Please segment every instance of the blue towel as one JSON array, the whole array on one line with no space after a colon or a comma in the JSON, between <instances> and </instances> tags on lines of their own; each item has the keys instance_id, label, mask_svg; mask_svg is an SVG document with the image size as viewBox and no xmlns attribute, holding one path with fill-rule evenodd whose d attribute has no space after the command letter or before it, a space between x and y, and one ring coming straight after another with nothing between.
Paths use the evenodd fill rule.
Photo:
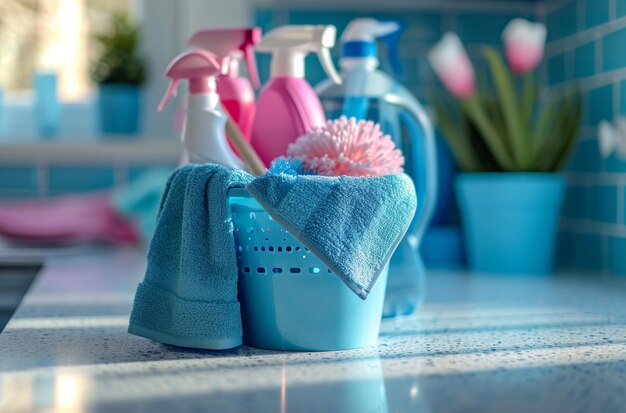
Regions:
<instances>
[{"instance_id":1,"label":"blue towel","mask_svg":"<svg viewBox=\"0 0 626 413\"><path fill-rule=\"evenodd\" d=\"M249 183L245 188L268 212L275 220L281 224L296 238L307 247L335 273L362 299L366 298L404 235L414 215L417 203L414 185L411 179L404 174L365 178L345 176L337 177L279 174L267 174Z\"/></svg>"},{"instance_id":2,"label":"blue towel","mask_svg":"<svg viewBox=\"0 0 626 413\"><path fill-rule=\"evenodd\" d=\"M138 287L128 329L129 333L168 344L217 350L235 347L242 343L242 329L239 303L237 299L237 268L231 215L227 197L229 188L242 187L253 178L245 172L208 164L204 165L188 165L174 172L167 183L160 205L156 228L148 253L148 264L144 280Z\"/></svg>"}]
</instances>

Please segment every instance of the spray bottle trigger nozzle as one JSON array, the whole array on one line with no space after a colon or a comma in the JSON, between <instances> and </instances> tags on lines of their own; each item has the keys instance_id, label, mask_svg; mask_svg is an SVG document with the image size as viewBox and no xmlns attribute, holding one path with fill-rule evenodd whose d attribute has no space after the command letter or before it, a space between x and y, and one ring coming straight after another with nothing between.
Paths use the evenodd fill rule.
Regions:
<instances>
[{"instance_id":1,"label":"spray bottle trigger nozzle","mask_svg":"<svg viewBox=\"0 0 626 413\"><path fill-rule=\"evenodd\" d=\"M168 101L172 96L176 98L177 92L177 88L179 81L179 79L173 79L168 86L167 90L165 94L157 107L157 111L161 112Z\"/></svg>"},{"instance_id":2,"label":"spray bottle trigger nozzle","mask_svg":"<svg viewBox=\"0 0 626 413\"><path fill-rule=\"evenodd\" d=\"M393 23L398 26L396 30L386 35L380 37L379 39L385 43L386 43L387 47L388 58L389 64L392 70L396 75L401 76L402 74L402 66L399 51L400 34L406 29L406 25L403 21L394 20L388 21L380 20L381 23Z\"/></svg>"},{"instance_id":3,"label":"spray bottle trigger nozzle","mask_svg":"<svg viewBox=\"0 0 626 413\"><path fill-rule=\"evenodd\" d=\"M331 80L336 84L341 84L342 80L335 68L329 49L325 47L320 47L317 52L321 65Z\"/></svg>"},{"instance_id":4,"label":"spray bottle trigger nozzle","mask_svg":"<svg viewBox=\"0 0 626 413\"><path fill-rule=\"evenodd\" d=\"M249 77L253 87L257 90L260 86L260 83L257 66L255 54L254 49L254 44L249 44L243 51L244 55L244 59L246 62ZM260 30L257 35L260 36Z\"/></svg>"}]
</instances>

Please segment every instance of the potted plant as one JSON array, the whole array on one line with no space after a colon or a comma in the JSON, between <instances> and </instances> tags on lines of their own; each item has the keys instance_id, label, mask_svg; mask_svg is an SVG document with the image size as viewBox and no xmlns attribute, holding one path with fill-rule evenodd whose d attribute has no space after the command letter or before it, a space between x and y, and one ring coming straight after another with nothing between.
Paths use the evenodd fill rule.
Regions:
<instances>
[{"instance_id":1,"label":"potted plant","mask_svg":"<svg viewBox=\"0 0 626 413\"><path fill-rule=\"evenodd\" d=\"M139 43L139 26L133 23L126 17L114 16L112 22L112 29L110 33L94 36L102 48L101 56L92 69L92 78L98 85L98 110L101 132L105 134L120 134L131 135L139 132L141 113L141 87L146 79L146 69L145 64L138 51Z\"/></svg>"},{"instance_id":2,"label":"potted plant","mask_svg":"<svg viewBox=\"0 0 626 413\"><path fill-rule=\"evenodd\" d=\"M460 40L454 33L448 33L429 52L430 63L453 99L436 99L435 106L438 125L464 173L456 178L455 187L461 215L470 269L474 271L504 273L549 274L552 270L556 236L565 183L560 171L577 141L582 107L580 94L574 90L562 91L542 101L538 98L537 87L532 73L542 59L546 35L546 26L515 18L502 32L508 69L499 52L487 46L483 51L492 81L477 76Z\"/></svg>"}]
</instances>

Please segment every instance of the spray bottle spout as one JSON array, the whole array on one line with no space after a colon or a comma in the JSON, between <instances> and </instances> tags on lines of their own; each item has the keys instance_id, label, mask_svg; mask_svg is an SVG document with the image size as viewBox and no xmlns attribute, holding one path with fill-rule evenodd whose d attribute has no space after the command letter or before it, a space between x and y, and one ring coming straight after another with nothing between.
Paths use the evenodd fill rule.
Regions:
<instances>
[{"instance_id":1,"label":"spray bottle spout","mask_svg":"<svg viewBox=\"0 0 626 413\"><path fill-rule=\"evenodd\" d=\"M176 57L170 64L165 72L165 76L171 79L169 86L164 96L158 106L156 110L161 111L172 96L176 96L178 83L182 80L189 80L189 85L190 93L209 93L215 91L215 81L210 80L221 74L221 64L216 55L210 52L198 49L194 49L185 52Z\"/></svg>"},{"instance_id":2,"label":"spray bottle spout","mask_svg":"<svg viewBox=\"0 0 626 413\"><path fill-rule=\"evenodd\" d=\"M339 84L341 80L332 61L330 50L335 44L336 36L336 27L331 25L286 25L278 28L268 33L255 48L260 52L272 53L271 77L283 76L304 78L304 57L310 53L316 53L324 70L332 81Z\"/></svg>"},{"instance_id":3,"label":"spray bottle spout","mask_svg":"<svg viewBox=\"0 0 626 413\"><path fill-rule=\"evenodd\" d=\"M396 20L379 20L371 18L359 18L351 21L343 32L341 39L343 44L342 53L343 58L358 58L372 59L377 63L378 53L376 43L376 39L383 41L387 44L388 58L391 68L397 75L401 75L401 63L399 53L399 43L400 35L405 28L405 24Z\"/></svg>"},{"instance_id":4,"label":"spray bottle spout","mask_svg":"<svg viewBox=\"0 0 626 413\"><path fill-rule=\"evenodd\" d=\"M189 46L209 50L216 54L221 59L243 59L246 63L247 69L252 85L257 89L260 85L259 78L254 50L254 45L260 41L262 36L260 28L255 27L242 28L201 30L193 34L186 44Z\"/></svg>"},{"instance_id":5,"label":"spray bottle spout","mask_svg":"<svg viewBox=\"0 0 626 413\"><path fill-rule=\"evenodd\" d=\"M406 23L399 21L389 21L385 22L381 20L381 23L387 23L397 25L397 29L385 35L379 37L379 39L387 44L387 51L389 64L393 72L399 76L402 76L402 66L399 51L400 36L406 29Z\"/></svg>"}]
</instances>

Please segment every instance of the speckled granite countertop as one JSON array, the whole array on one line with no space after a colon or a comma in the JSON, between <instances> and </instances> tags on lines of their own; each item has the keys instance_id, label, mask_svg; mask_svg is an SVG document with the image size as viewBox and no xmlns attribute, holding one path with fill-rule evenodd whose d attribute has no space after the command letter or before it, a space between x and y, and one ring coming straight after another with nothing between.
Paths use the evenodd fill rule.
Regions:
<instances>
[{"instance_id":1,"label":"speckled granite countertop","mask_svg":"<svg viewBox=\"0 0 626 413\"><path fill-rule=\"evenodd\" d=\"M49 260L0 338L0 412L58 411L63 412L98 411L325 412L626 412L626 287L622 284L561 277L552 278L490 277L448 272L431 272L428 277L425 303L417 315L407 318L383 321L379 347L351 351L314 353L281 353L243 347L229 352L190 351L158 344L125 333L135 287L143 275L144 255L137 251L109 251Z\"/></svg>"}]
</instances>

